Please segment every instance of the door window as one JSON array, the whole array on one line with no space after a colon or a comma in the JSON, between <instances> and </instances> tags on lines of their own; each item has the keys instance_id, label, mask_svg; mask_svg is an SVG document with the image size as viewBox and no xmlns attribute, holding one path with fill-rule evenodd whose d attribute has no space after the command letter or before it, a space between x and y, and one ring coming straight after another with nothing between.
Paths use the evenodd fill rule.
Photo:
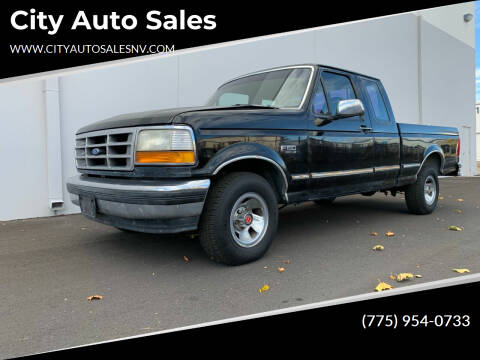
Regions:
<instances>
[{"instance_id":1,"label":"door window","mask_svg":"<svg viewBox=\"0 0 480 360\"><path fill-rule=\"evenodd\" d=\"M347 76L329 72L323 72L322 76L326 91L327 95L327 99L331 110L331 115L336 115L337 105L339 101L344 100L355 99L357 98L350 80Z\"/></svg>"},{"instance_id":2,"label":"door window","mask_svg":"<svg viewBox=\"0 0 480 360\"><path fill-rule=\"evenodd\" d=\"M317 88L317 89L314 95L312 103L313 103L313 112L317 114L321 114L324 115L328 113L328 108L325 96L322 85L319 81Z\"/></svg>"}]
</instances>

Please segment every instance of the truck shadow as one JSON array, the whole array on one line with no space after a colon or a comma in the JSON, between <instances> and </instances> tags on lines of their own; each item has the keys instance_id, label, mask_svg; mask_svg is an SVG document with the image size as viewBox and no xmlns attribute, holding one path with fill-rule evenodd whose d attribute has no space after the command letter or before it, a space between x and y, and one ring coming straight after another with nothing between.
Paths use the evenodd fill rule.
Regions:
<instances>
[{"instance_id":1,"label":"truck shadow","mask_svg":"<svg viewBox=\"0 0 480 360\"><path fill-rule=\"evenodd\" d=\"M368 198L357 196L338 199L331 205L318 205L312 202L307 202L297 206L289 206L279 212L279 225L277 236L288 235L289 232L309 233L314 232L319 235L324 233L324 235L332 234L332 232L339 233L350 230L355 226L359 224L366 225L370 224L378 226L379 222L385 223L385 226L395 223L395 218L407 216L418 216L410 214L403 199L397 199L392 201L392 198L383 199L377 196ZM329 225L328 227L324 226L318 226L322 224Z\"/></svg>"},{"instance_id":2,"label":"truck shadow","mask_svg":"<svg viewBox=\"0 0 480 360\"><path fill-rule=\"evenodd\" d=\"M308 207L309 211L317 212L317 211L325 213L325 211L332 215L340 215L344 218L346 214L353 216L370 216L373 214L380 214L391 213L409 215L410 213L407 208L403 198L392 198L391 196L383 198L382 195L367 197L357 195L355 196L347 196L335 200L333 204L327 205L317 205L312 202L307 202L297 206L293 205L288 206L279 213L282 214L297 209L303 212L303 209Z\"/></svg>"},{"instance_id":3,"label":"truck shadow","mask_svg":"<svg viewBox=\"0 0 480 360\"><path fill-rule=\"evenodd\" d=\"M397 216L411 216L402 199L384 199L378 196L369 198L353 196L339 199L331 205L317 205L312 202L308 202L297 206L289 206L279 212L279 226L274 244L278 242L285 243L292 241L298 242L300 237L307 235L323 236L322 242L351 230L358 223L365 225L371 223L378 227L379 221L388 224L393 224ZM155 265L175 262L180 264L187 263L205 264L209 263L222 266L208 259L200 245L197 235L191 234L183 234L169 235L126 232L113 229L102 235L102 241L97 245L103 248L102 251L113 252L119 255L134 259L142 258L144 262L150 262ZM321 225L328 223L328 227Z\"/></svg>"},{"instance_id":4,"label":"truck shadow","mask_svg":"<svg viewBox=\"0 0 480 360\"><path fill-rule=\"evenodd\" d=\"M215 263L208 259L200 245L197 237L193 237L189 234L175 234L171 235L138 233L132 232L124 232L113 228L110 232L101 234L101 241L95 244L96 251L112 254L112 258L120 258L124 261L135 263L140 258L143 264L147 264L156 267L163 265L175 263L181 265L191 263Z\"/></svg>"}]
</instances>

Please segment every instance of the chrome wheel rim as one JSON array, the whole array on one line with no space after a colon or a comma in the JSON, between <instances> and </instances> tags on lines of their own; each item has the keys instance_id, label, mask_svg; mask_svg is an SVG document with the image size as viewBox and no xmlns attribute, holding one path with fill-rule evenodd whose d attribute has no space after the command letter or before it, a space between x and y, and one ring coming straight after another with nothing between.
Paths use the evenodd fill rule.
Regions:
<instances>
[{"instance_id":1,"label":"chrome wheel rim","mask_svg":"<svg viewBox=\"0 0 480 360\"><path fill-rule=\"evenodd\" d=\"M261 241L264 236L268 226L268 208L264 199L257 193L250 192L244 194L238 198L233 207L230 216L230 224L231 234L236 243L243 247L251 247L256 245Z\"/></svg>"},{"instance_id":2,"label":"chrome wheel rim","mask_svg":"<svg viewBox=\"0 0 480 360\"><path fill-rule=\"evenodd\" d=\"M429 175L426 179L424 185L424 195L427 205L431 205L434 203L436 196L437 189L436 188L436 184L435 180L433 176Z\"/></svg>"}]
</instances>

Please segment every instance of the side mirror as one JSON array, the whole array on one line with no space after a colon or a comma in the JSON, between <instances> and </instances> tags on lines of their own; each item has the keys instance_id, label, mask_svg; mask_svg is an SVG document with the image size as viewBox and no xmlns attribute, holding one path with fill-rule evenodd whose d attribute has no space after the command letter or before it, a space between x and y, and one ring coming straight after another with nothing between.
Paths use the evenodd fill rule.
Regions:
<instances>
[{"instance_id":1,"label":"side mirror","mask_svg":"<svg viewBox=\"0 0 480 360\"><path fill-rule=\"evenodd\" d=\"M337 115L342 116L354 116L363 115L364 113L364 107L362 102L358 99L350 99L346 100L342 100L338 102L337 107Z\"/></svg>"}]
</instances>

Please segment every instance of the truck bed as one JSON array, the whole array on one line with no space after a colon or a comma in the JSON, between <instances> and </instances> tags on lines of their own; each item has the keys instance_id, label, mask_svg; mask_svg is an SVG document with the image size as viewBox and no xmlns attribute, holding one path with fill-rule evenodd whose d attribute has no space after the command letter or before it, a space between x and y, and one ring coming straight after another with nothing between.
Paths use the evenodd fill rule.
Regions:
<instances>
[{"instance_id":1,"label":"truck bed","mask_svg":"<svg viewBox=\"0 0 480 360\"><path fill-rule=\"evenodd\" d=\"M443 158L443 174L450 174L458 171L457 156L458 130L453 127L423 125L400 123L396 123L401 137L401 160L402 164L419 164L432 152L440 151L439 152Z\"/></svg>"}]
</instances>

